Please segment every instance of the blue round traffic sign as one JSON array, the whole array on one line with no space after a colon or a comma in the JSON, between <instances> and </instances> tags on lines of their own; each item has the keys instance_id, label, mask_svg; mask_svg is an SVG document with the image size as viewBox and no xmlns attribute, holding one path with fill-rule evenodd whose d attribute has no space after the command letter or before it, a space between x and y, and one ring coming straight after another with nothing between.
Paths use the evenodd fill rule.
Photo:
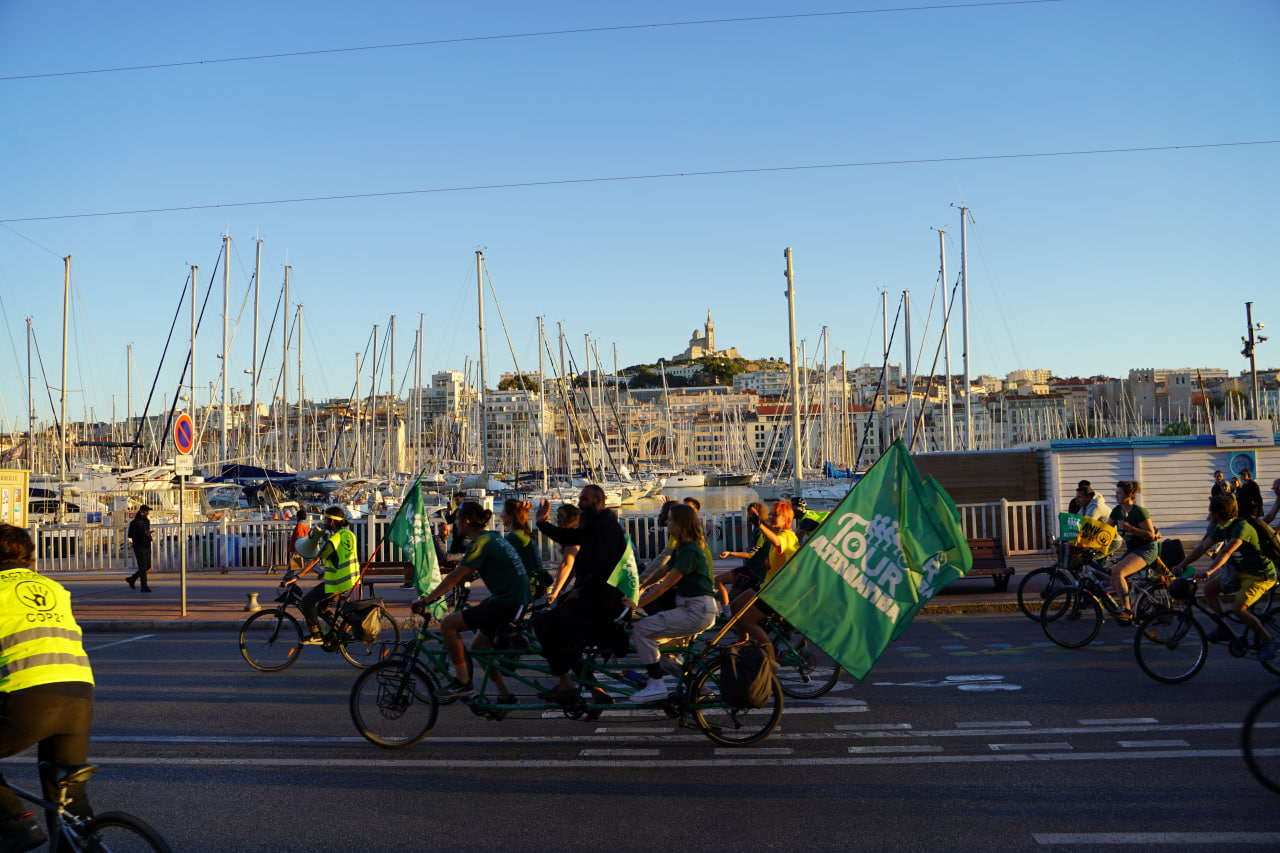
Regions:
<instances>
[{"instance_id":1,"label":"blue round traffic sign","mask_svg":"<svg viewBox=\"0 0 1280 853\"><path fill-rule=\"evenodd\" d=\"M192 421L189 415L183 413L178 416L175 423L173 433L176 447L179 453L188 454L192 452L194 444L194 429Z\"/></svg>"}]
</instances>

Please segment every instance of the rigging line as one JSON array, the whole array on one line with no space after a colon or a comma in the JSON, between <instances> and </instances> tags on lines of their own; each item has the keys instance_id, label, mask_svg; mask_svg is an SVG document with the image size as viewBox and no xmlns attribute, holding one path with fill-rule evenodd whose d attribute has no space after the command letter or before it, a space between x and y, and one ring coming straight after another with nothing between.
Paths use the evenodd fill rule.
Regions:
<instances>
[{"instance_id":1,"label":"rigging line","mask_svg":"<svg viewBox=\"0 0 1280 853\"><path fill-rule=\"evenodd\" d=\"M505 320L487 264L482 257L481 263L485 278L488 282L490 291L516 370L518 384L522 392L532 419L532 402L525 381L525 376L520 367ZM537 434L542 453L545 467L550 467L550 457L544 434L545 423L538 423ZM539 394L544 394L540 388ZM540 382L544 379L539 377Z\"/></svg>"},{"instance_id":2,"label":"rigging line","mask_svg":"<svg viewBox=\"0 0 1280 853\"><path fill-rule=\"evenodd\" d=\"M32 334L32 343L35 350L42 378L46 387L46 393L48 398L53 420L59 436L65 441L65 437L62 432L62 425L59 420L58 410L53 401L46 371L43 364L42 355L38 345L38 339L33 327L31 334Z\"/></svg>"},{"instance_id":3,"label":"rigging line","mask_svg":"<svg viewBox=\"0 0 1280 853\"><path fill-rule=\"evenodd\" d=\"M184 366L175 393L175 397L166 422L157 451L157 457L154 464L159 464L172 429L172 424L179 401L183 383L186 378L187 370L193 366L193 346L189 351L187 360ZM225 262L224 254L220 245L217 261L213 266L206 292L197 320L195 334L197 338L209 300L213 291L213 287L220 264ZM193 397L190 401L191 412L195 412L197 408L197 400L193 398L195 393L193 388ZM194 442L199 443L201 431L197 429Z\"/></svg>"},{"instance_id":4,"label":"rigging line","mask_svg":"<svg viewBox=\"0 0 1280 853\"><path fill-rule=\"evenodd\" d=\"M6 76L0 78L0 82L148 70L325 55L506 40L694 26L877 14L1044 4L1063 0L991 0L983 2L807 13L635 24L478 36L290 52L142 65Z\"/></svg>"},{"instance_id":5,"label":"rigging line","mask_svg":"<svg viewBox=\"0 0 1280 853\"><path fill-rule=\"evenodd\" d=\"M909 453L914 447L924 422L925 410L929 398L937 383L936 368L945 337L940 335L935 351L931 368L930 379L921 405L920 412L913 425L912 432L912 441L908 451ZM945 305L945 312L943 322L944 328L949 321L951 312L954 307L957 286L953 288L949 304ZM946 417L951 418L950 390L948 387L947 398L947 408ZM944 303L947 302L944 289Z\"/></svg>"},{"instance_id":6,"label":"rigging line","mask_svg":"<svg viewBox=\"0 0 1280 853\"><path fill-rule=\"evenodd\" d=\"M900 299L888 344L885 349L882 365L882 370L873 395L868 417L864 425L863 435L860 442L854 467L855 471L859 469L864 450L866 446L874 420L875 404L883 389L887 391L887 378L889 363L889 355L898 327L898 323L902 313L902 302ZM882 424L886 423L888 415L887 392L882 409ZM888 448L881 448L883 453Z\"/></svg>"},{"instance_id":7,"label":"rigging line","mask_svg":"<svg viewBox=\"0 0 1280 853\"><path fill-rule=\"evenodd\" d=\"M932 314L937 302L939 289L942 288L945 295L945 283L941 279L941 274L940 270L935 280L935 285L931 297L931 301L928 313L926 317L924 328L919 338L922 343L916 362L912 367L913 383L916 376L917 378L919 371L919 367L923 359L923 342L927 340L927 335L931 324ZM936 358L933 366L936 366Z\"/></svg>"},{"instance_id":8,"label":"rigging line","mask_svg":"<svg viewBox=\"0 0 1280 853\"><path fill-rule=\"evenodd\" d=\"M971 217L974 235L974 240L977 245L982 263L992 287L993 292L997 296L996 307L999 313L1015 357L1015 363L1024 364L1020 353L1011 331L1008 319L1003 310L1002 301L999 297L998 286L995 278L989 267L975 220Z\"/></svg>"},{"instance_id":9,"label":"rigging line","mask_svg":"<svg viewBox=\"0 0 1280 853\"><path fill-rule=\"evenodd\" d=\"M1174 145L1047 152L1026 152L1006 154L979 155L763 167L575 178L359 193L180 206L0 219L0 223L28 222L191 211L226 208L366 199L501 189L511 189L682 178L890 166L919 165L1133 153L1142 153L1280 144L1280 139L1180 145Z\"/></svg>"},{"instance_id":10,"label":"rigging line","mask_svg":"<svg viewBox=\"0 0 1280 853\"><path fill-rule=\"evenodd\" d=\"M130 450L129 459L130 465L134 464L134 458L137 452L144 425L150 423L149 410L160 376L160 372L175 330L177 321L186 298L187 284L192 280L190 271L184 279L184 284L178 302L170 329L160 356L160 360L150 388L148 392L133 440L135 446ZM153 437L153 450L158 456L160 448L154 446L154 435Z\"/></svg>"},{"instance_id":11,"label":"rigging line","mask_svg":"<svg viewBox=\"0 0 1280 853\"><path fill-rule=\"evenodd\" d=\"M60 255L42 244L10 227L0 222L0 227L4 228L20 238L60 259L66 255L64 254Z\"/></svg>"}]
</instances>

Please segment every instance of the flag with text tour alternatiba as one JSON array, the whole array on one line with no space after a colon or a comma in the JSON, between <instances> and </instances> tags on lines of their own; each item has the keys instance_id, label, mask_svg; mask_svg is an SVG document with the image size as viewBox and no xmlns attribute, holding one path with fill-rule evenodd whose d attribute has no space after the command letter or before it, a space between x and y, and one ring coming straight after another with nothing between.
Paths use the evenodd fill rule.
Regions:
<instances>
[{"instance_id":1,"label":"flag with text tour alternatiba","mask_svg":"<svg viewBox=\"0 0 1280 853\"><path fill-rule=\"evenodd\" d=\"M970 572L972 559L954 502L934 480L921 478L901 441L896 442L853 488L783 568L761 590L761 599L858 679L866 676L890 641L902 633L920 608L945 584Z\"/></svg>"},{"instance_id":2,"label":"flag with text tour alternatiba","mask_svg":"<svg viewBox=\"0 0 1280 853\"><path fill-rule=\"evenodd\" d=\"M420 598L439 585L442 579L419 485L415 483L405 497L399 511L393 520L387 535L387 540L403 549L407 558L415 566L414 585L416 593ZM442 618L448 607L447 601L442 598L427 607L437 619Z\"/></svg>"}]
</instances>

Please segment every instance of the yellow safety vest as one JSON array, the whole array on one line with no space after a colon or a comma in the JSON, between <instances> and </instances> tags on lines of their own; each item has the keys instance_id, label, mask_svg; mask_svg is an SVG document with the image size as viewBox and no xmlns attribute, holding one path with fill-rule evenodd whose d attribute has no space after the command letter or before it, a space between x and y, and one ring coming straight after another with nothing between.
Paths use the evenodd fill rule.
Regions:
<instances>
[{"instance_id":1,"label":"yellow safety vest","mask_svg":"<svg viewBox=\"0 0 1280 853\"><path fill-rule=\"evenodd\" d=\"M73 616L69 593L60 584L27 569L22 568L0 572L0 694L41 685L65 682L94 682L89 660L82 647L82 633Z\"/></svg>"},{"instance_id":2,"label":"yellow safety vest","mask_svg":"<svg viewBox=\"0 0 1280 853\"><path fill-rule=\"evenodd\" d=\"M324 556L324 581L326 595L333 595L348 591L355 586L359 573L359 562L357 554L357 542L354 534L351 530L343 528L331 535Z\"/></svg>"}]
</instances>

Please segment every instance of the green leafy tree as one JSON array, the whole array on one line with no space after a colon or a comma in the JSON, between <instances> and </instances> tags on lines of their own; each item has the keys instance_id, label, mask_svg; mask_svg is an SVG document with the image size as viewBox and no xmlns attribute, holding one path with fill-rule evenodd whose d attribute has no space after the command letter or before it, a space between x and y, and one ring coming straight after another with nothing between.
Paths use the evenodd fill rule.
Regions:
<instances>
[{"instance_id":1,"label":"green leafy tree","mask_svg":"<svg viewBox=\"0 0 1280 853\"><path fill-rule=\"evenodd\" d=\"M500 381L498 385L498 390L513 390L523 387L524 390L533 391L538 391L538 383L534 378L527 376L508 376Z\"/></svg>"},{"instance_id":2,"label":"green leafy tree","mask_svg":"<svg viewBox=\"0 0 1280 853\"><path fill-rule=\"evenodd\" d=\"M1190 423L1183 421L1178 422L1173 422L1167 425L1161 432L1161 436L1188 436L1192 434L1192 429Z\"/></svg>"}]
</instances>

